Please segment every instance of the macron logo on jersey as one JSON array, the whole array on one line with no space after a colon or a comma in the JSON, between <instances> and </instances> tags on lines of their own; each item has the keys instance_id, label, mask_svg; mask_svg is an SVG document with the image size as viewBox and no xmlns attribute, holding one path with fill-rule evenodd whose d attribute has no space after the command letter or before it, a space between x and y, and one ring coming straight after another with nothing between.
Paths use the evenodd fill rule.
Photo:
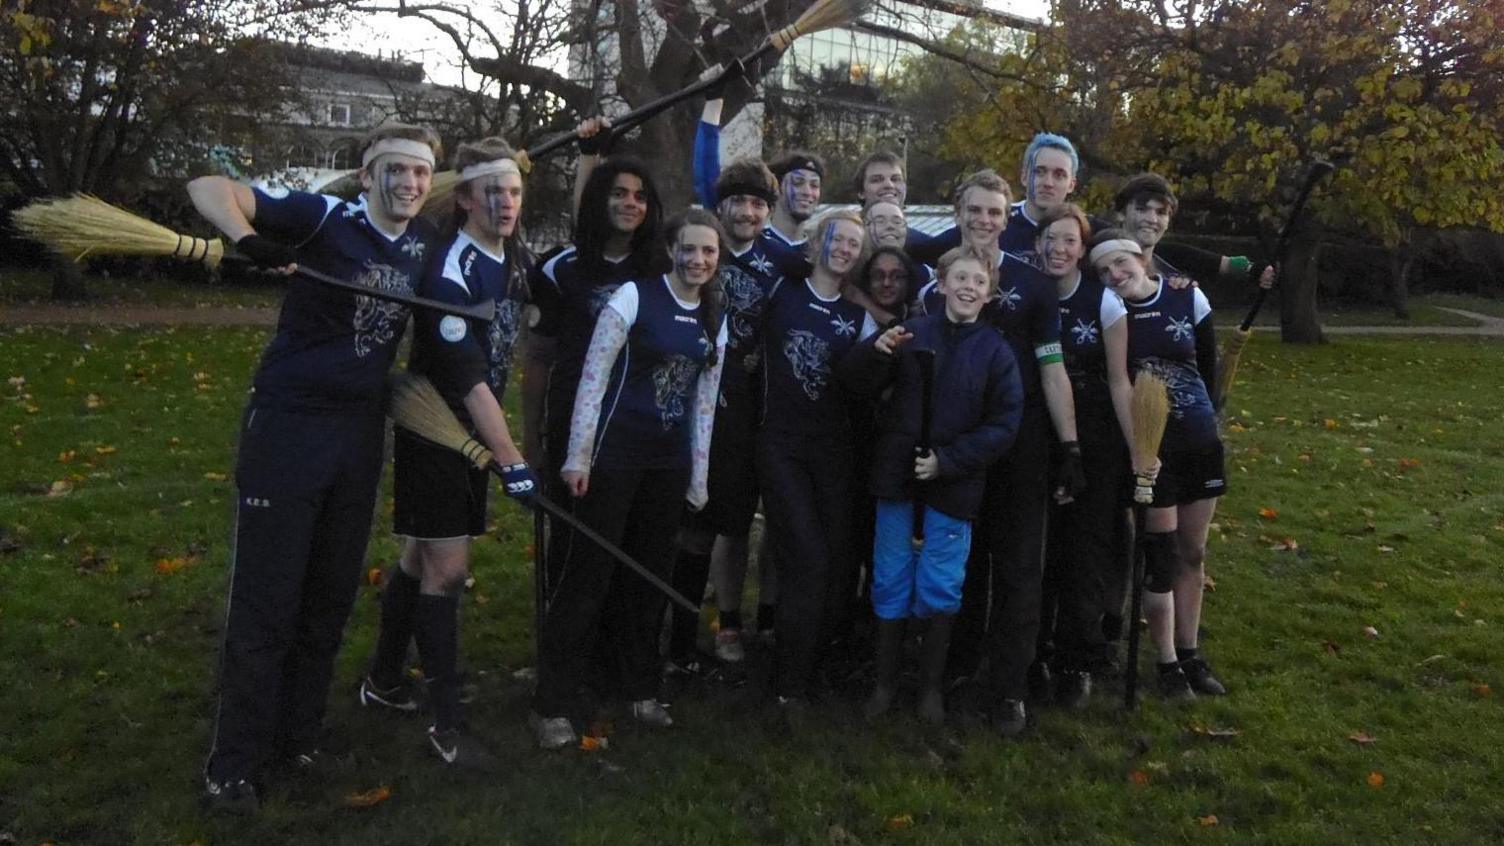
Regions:
<instances>
[{"instance_id":1,"label":"macron logo on jersey","mask_svg":"<svg viewBox=\"0 0 1504 846\"><path fill-rule=\"evenodd\" d=\"M675 321L689 324L698 325L698 320L695 318L682 315L675 315L674 318Z\"/></svg>"},{"instance_id":2,"label":"macron logo on jersey","mask_svg":"<svg viewBox=\"0 0 1504 846\"><path fill-rule=\"evenodd\" d=\"M830 310L815 303L811 302L807 303L808 307L822 314L827 316L831 314Z\"/></svg>"}]
</instances>

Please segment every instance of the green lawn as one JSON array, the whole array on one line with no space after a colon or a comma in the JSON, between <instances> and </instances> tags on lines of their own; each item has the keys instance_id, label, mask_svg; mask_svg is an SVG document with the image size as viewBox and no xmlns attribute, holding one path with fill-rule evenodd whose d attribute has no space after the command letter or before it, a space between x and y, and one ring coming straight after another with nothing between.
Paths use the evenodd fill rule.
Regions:
<instances>
[{"instance_id":1,"label":"green lawn","mask_svg":"<svg viewBox=\"0 0 1504 846\"><path fill-rule=\"evenodd\" d=\"M90 305L198 307L274 307L280 302L281 282L270 279L234 284L216 280L192 283L154 276L135 276L116 278L89 272L86 277ZM44 271L0 267L0 305L50 305L51 277Z\"/></svg>"},{"instance_id":2,"label":"green lawn","mask_svg":"<svg viewBox=\"0 0 1504 846\"><path fill-rule=\"evenodd\" d=\"M512 674L530 663L529 527L511 504L496 505L497 530L477 547L476 586L466 601L465 659L481 686L472 720L508 764L504 775L470 782L439 773L420 745L423 723L359 711L352 693L375 634L377 588L363 587L341 659L328 719L341 752L328 782L277 787L255 821L207 818L196 805L226 578L234 430L264 329L126 331L0 328L0 525L0 676L8 681L0 714L0 831L19 844L754 843L1049 843L1478 844L1504 841L1504 709L1504 582L1497 577L1504 554L1504 398L1480 387L1504 366L1504 344L1472 339L1343 339L1319 348L1291 348L1258 337L1245 353L1227 420L1231 481L1211 543L1206 649L1233 695L1179 709L1151 700L1125 720L1107 691L1081 716L1043 711L1036 731L1007 743L972 725L927 733L899 720L864 726L850 701L826 704L800 732L773 721L750 691L694 690L675 698L676 728L650 735L620 719L606 751L537 752L524 725L528 684ZM386 497L369 561L383 566L394 558ZM386 785L392 798L370 810L346 807L346 795Z\"/></svg>"},{"instance_id":3,"label":"green lawn","mask_svg":"<svg viewBox=\"0 0 1504 846\"><path fill-rule=\"evenodd\" d=\"M1428 294L1412 298L1410 302L1411 317L1407 320L1398 319L1387 305L1375 304L1357 304L1346 302L1320 302L1320 322L1327 326L1443 326L1472 327L1478 325L1478 321L1442 309L1441 307L1457 308L1489 315L1504 316L1504 302L1473 296L1449 294ZM1270 300L1261 311L1256 321L1258 326L1278 326L1280 321L1278 302ZM1216 312L1218 326L1235 325L1243 318L1244 308L1237 305Z\"/></svg>"}]
</instances>

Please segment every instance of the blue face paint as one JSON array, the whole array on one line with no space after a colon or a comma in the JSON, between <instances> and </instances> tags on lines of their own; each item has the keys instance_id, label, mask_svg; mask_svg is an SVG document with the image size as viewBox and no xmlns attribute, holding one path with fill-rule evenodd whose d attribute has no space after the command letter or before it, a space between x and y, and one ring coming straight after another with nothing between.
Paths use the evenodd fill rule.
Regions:
<instances>
[{"instance_id":1,"label":"blue face paint","mask_svg":"<svg viewBox=\"0 0 1504 846\"><path fill-rule=\"evenodd\" d=\"M832 251L834 238L834 232L837 225L836 221L830 221L825 227L821 252L822 265L828 270L830 269L830 259Z\"/></svg>"},{"instance_id":2,"label":"blue face paint","mask_svg":"<svg viewBox=\"0 0 1504 846\"><path fill-rule=\"evenodd\" d=\"M795 207L794 209L796 190L793 181L793 171L784 177L785 197L785 206L789 211L791 215L795 214Z\"/></svg>"},{"instance_id":3,"label":"blue face paint","mask_svg":"<svg viewBox=\"0 0 1504 846\"><path fill-rule=\"evenodd\" d=\"M381 167L380 182L380 194L383 207L382 211L389 215L394 210L396 199L393 184L394 178L388 163L383 163Z\"/></svg>"}]
</instances>

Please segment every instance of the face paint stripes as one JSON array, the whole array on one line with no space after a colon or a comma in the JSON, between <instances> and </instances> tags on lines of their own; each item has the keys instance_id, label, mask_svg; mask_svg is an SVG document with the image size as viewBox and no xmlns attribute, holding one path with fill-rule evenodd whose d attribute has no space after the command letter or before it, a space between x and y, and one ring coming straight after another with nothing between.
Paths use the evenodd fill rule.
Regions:
<instances>
[{"instance_id":1,"label":"face paint stripes","mask_svg":"<svg viewBox=\"0 0 1504 846\"><path fill-rule=\"evenodd\" d=\"M830 261L833 245L835 229L837 228L837 222L833 220L826 223L821 250L822 263L828 270L830 267Z\"/></svg>"},{"instance_id":2,"label":"face paint stripes","mask_svg":"<svg viewBox=\"0 0 1504 846\"><path fill-rule=\"evenodd\" d=\"M498 176L493 175L487 178L481 187L484 196L490 223L492 228L499 233L502 226L502 200L505 189Z\"/></svg>"},{"instance_id":3,"label":"face paint stripes","mask_svg":"<svg viewBox=\"0 0 1504 846\"><path fill-rule=\"evenodd\" d=\"M389 214L395 209L396 202L393 174L389 168L384 166L381 170L380 183L380 194L384 213Z\"/></svg>"}]
</instances>

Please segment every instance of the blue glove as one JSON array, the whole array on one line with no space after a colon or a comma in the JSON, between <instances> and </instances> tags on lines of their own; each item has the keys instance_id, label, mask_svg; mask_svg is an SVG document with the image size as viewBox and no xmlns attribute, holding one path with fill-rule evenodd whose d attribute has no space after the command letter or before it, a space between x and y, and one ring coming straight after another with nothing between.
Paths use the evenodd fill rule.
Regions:
<instances>
[{"instance_id":1,"label":"blue glove","mask_svg":"<svg viewBox=\"0 0 1504 846\"><path fill-rule=\"evenodd\" d=\"M504 491L507 496L525 505L530 505L538 492L538 483L535 475L529 466L524 462L515 464L502 466L501 471Z\"/></svg>"}]
</instances>

